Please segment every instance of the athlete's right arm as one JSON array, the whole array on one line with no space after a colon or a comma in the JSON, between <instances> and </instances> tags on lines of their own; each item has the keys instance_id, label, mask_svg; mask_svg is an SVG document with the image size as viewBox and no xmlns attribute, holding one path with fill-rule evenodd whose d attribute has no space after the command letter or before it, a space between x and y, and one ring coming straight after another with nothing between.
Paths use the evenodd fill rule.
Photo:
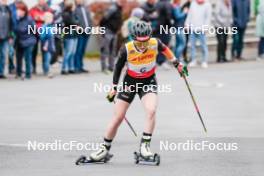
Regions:
<instances>
[{"instance_id":1,"label":"athlete's right arm","mask_svg":"<svg viewBox=\"0 0 264 176\"><path fill-rule=\"evenodd\" d=\"M124 67L127 60L127 52L125 46L123 46L119 51L118 55L118 59L115 65L114 73L113 78L113 85L117 85L119 81L121 74L121 72L123 68Z\"/></svg>"},{"instance_id":2,"label":"athlete's right arm","mask_svg":"<svg viewBox=\"0 0 264 176\"><path fill-rule=\"evenodd\" d=\"M118 55L118 59L115 65L115 69L114 69L112 90L108 93L107 98L111 103L114 99L117 91L117 87L121 74L123 68L127 60L127 52L125 46L123 46L119 51Z\"/></svg>"}]
</instances>

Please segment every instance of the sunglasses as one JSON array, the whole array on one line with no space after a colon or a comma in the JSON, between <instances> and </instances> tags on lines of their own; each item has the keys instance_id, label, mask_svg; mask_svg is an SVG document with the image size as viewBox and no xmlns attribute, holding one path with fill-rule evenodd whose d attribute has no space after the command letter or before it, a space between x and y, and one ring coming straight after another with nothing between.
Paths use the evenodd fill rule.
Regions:
<instances>
[{"instance_id":1,"label":"sunglasses","mask_svg":"<svg viewBox=\"0 0 264 176\"><path fill-rule=\"evenodd\" d=\"M139 42L141 41L134 41L135 46L138 48L147 48L149 45L149 41Z\"/></svg>"}]
</instances>

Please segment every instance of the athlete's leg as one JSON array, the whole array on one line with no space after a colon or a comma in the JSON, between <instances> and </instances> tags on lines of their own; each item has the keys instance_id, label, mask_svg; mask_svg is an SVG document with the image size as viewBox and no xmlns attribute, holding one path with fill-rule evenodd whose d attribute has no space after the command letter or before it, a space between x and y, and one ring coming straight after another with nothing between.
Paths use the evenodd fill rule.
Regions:
<instances>
[{"instance_id":1,"label":"athlete's leg","mask_svg":"<svg viewBox=\"0 0 264 176\"><path fill-rule=\"evenodd\" d=\"M110 122L107 128L106 132L104 136L104 143L100 149L96 152L92 153L90 156L90 158L96 161L102 160L102 159L106 157L111 147L111 143L117 132L118 128L123 120L130 104L133 100L135 96L136 93L133 91L124 91L126 90L118 92L115 105L114 108L114 113L113 117ZM132 81L126 76L124 79L124 82L128 83Z\"/></svg>"},{"instance_id":2,"label":"athlete's leg","mask_svg":"<svg viewBox=\"0 0 264 176\"><path fill-rule=\"evenodd\" d=\"M146 114L146 120L144 130L145 134L146 133L152 134L155 126L155 118L158 101L158 98L156 93L147 93L147 94L143 96L141 100L143 104Z\"/></svg>"},{"instance_id":3,"label":"athlete's leg","mask_svg":"<svg viewBox=\"0 0 264 176\"><path fill-rule=\"evenodd\" d=\"M140 149L140 154L145 158L152 157L155 155L151 152L150 148L150 145L152 134L154 130L155 124L155 119L157 104L157 94L155 93L147 93L141 98L144 108L146 112L146 120L143 135L141 140Z\"/></svg>"},{"instance_id":4,"label":"athlete's leg","mask_svg":"<svg viewBox=\"0 0 264 176\"><path fill-rule=\"evenodd\" d=\"M111 120L108 126L105 134L105 138L110 139L112 140L115 136L119 126L124 118L128 108L130 104L127 102L123 100L117 99L116 102L114 112L113 118Z\"/></svg>"},{"instance_id":5,"label":"athlete's leg","mask_svg":"<svg viewBox=\"0 0 264 176\"><path fill-rule=\"evenodd\" d=\"M115 106L114 115L110 122L108 127L107 128L104 138L104 143L100 149L98 151L91 153L90 158L94 160L95 161L99 161L105 158L110 150L112 141L115 136L120 125L125 116L127 110L129 106L129 103L123 100L119 99L117 99Z\"/></svg>"}]
</instances>

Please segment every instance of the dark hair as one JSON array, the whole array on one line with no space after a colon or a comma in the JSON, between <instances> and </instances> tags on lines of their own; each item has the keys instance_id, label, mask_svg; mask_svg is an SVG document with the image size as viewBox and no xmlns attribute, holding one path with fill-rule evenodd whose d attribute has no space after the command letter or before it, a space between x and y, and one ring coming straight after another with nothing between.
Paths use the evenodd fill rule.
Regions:
<instances>
[{"instance_id":1,"label":"dark hair","mask_svg":"<svg viewBox=\"0 0 264 176\"><path fill-rule=\"evenodd\" d=\"M24 2L20 1L16 3L16 8L21 10L25 12L27 16L28 12L28 8L26 4Z\"/></svg>"}]
</instances>

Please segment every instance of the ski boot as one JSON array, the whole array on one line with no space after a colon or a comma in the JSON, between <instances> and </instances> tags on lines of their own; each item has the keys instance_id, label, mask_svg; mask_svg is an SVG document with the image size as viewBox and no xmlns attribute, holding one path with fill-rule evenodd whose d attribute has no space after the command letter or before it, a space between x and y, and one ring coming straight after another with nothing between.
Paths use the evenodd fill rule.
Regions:
<instances>
[{"instance_id":1,"label":"ski boot","mask_svg":"<svg viewBox=\"0 0 264 176\"><path fill-rule=\"evenodd\" d=\"M135 164L138 164L142 162L143 163L150 164L148 163L153 164L158 166L160 163L160 157L157 153L153 154L150 150L150 143L148 142L145 142L141 143L139 152L134 152Z\"/></svg>"},{"instance_id":2,"label":"ski boot","mask_svg":"<svg viewBox=\"0 0 264 176\"><path fill-rule=\"evenodd\" d=\"M89 155L89 159L86 158L86 156L80 156L75 163L77 165L93 163L107 163L113 156L113 155L109 153L109 152L106 148L105 146L102 146L99 150L93 153L91 153L90 157Z\"/></svg>"}]
</instances>

